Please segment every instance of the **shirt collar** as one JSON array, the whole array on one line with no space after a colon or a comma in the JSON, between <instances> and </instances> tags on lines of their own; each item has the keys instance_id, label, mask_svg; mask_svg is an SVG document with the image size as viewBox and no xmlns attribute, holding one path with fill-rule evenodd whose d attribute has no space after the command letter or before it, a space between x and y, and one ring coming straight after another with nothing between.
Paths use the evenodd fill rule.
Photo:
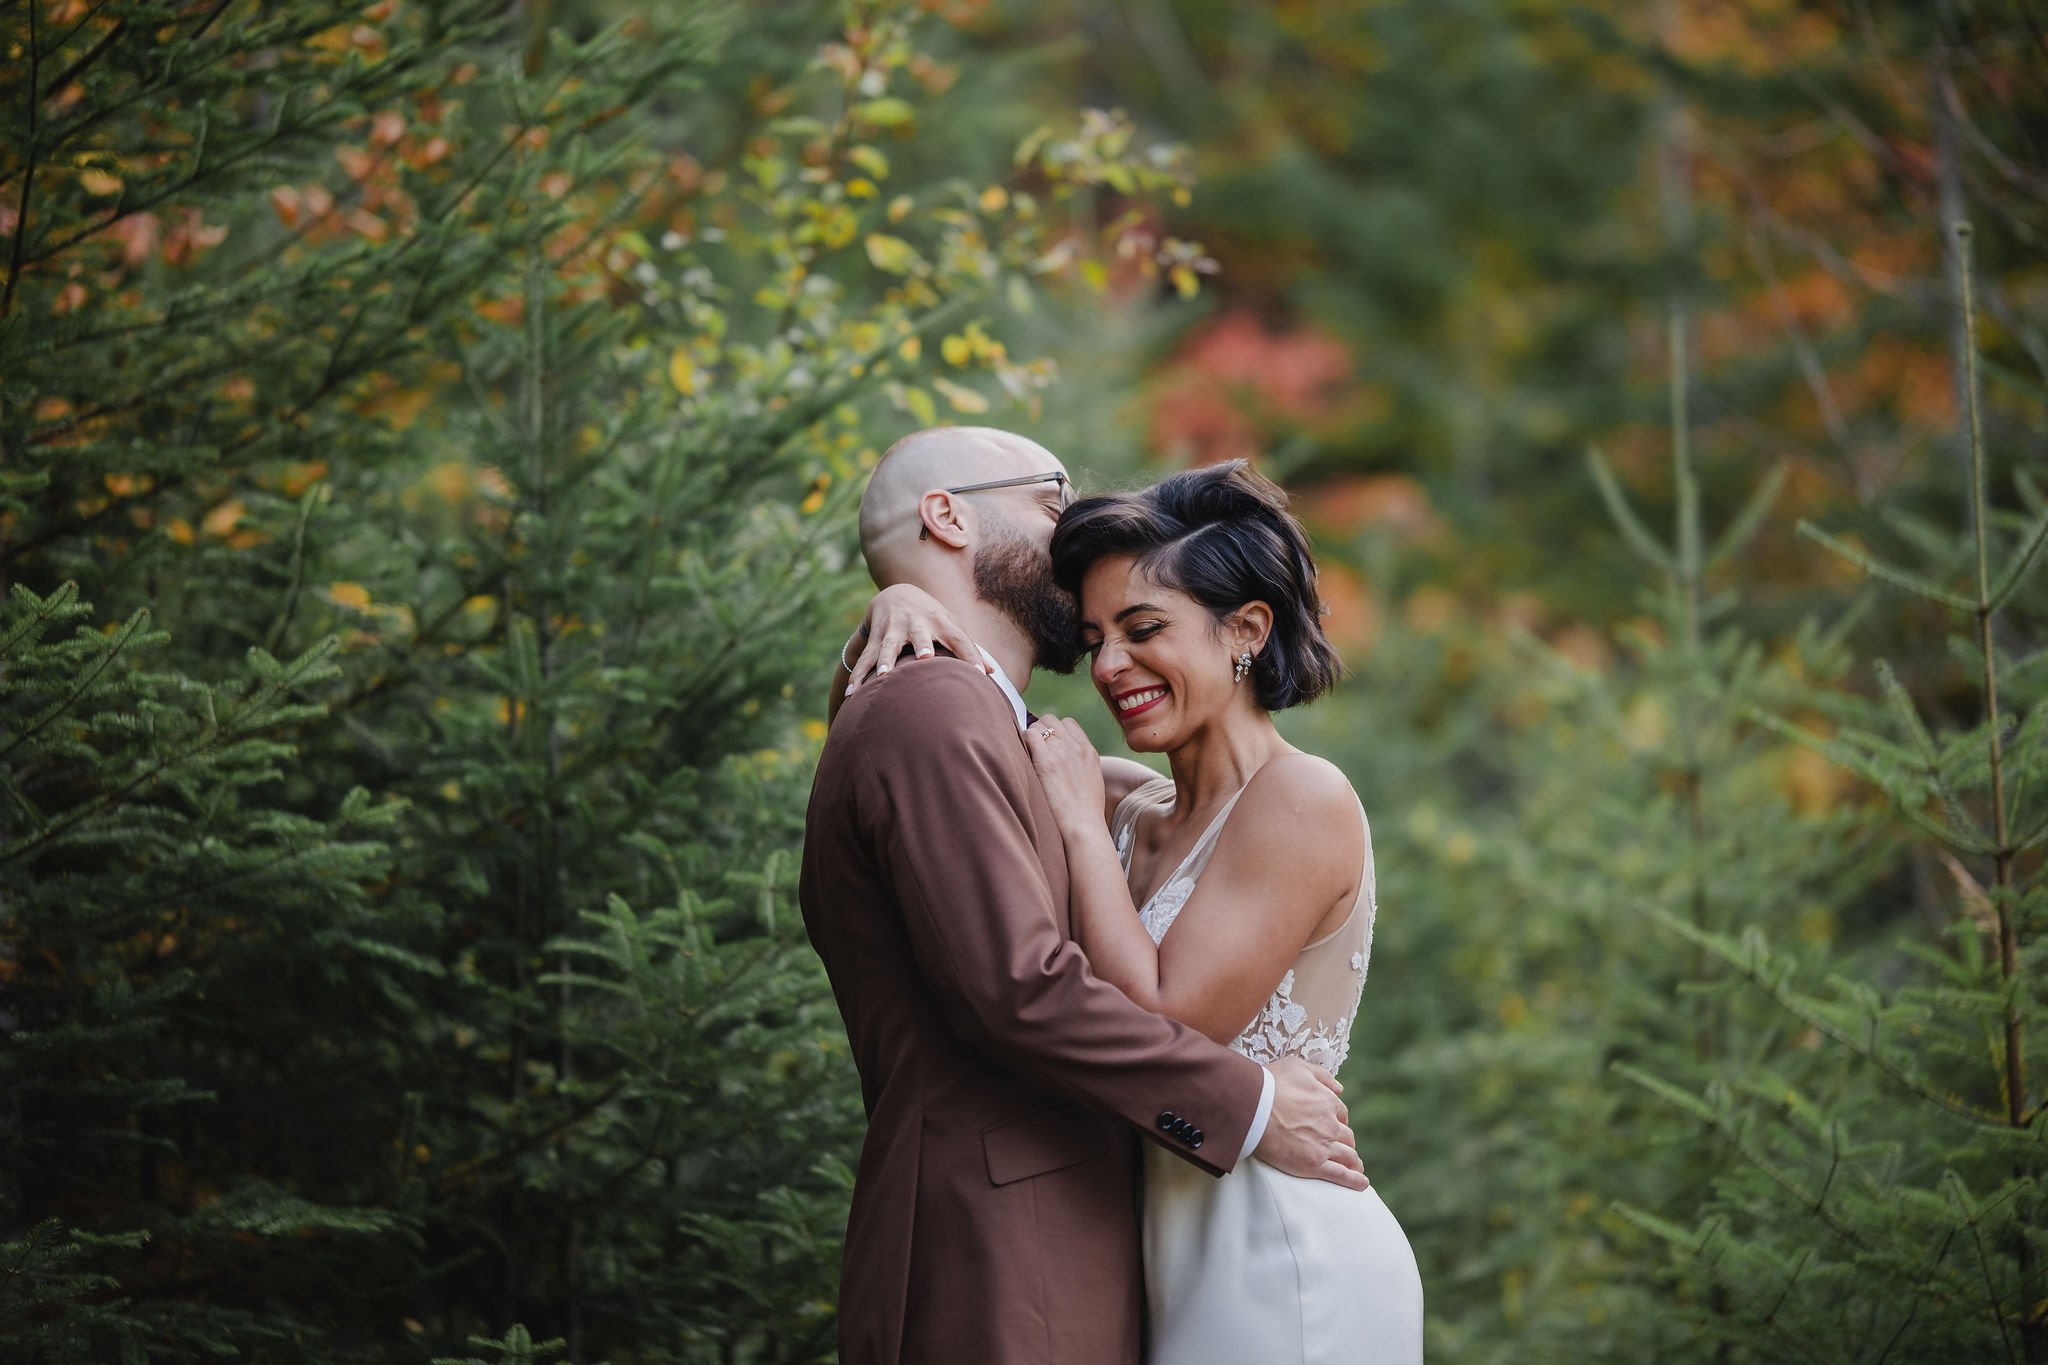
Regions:
<instances>
[{"instance_id":1,"label":"shirt collar","mask_svg":"<svg viewBox=\"0 0 2048 1365\"><path fill-rule=\"evenodd\" d=\"M976 646L992 671L992 679L1004 694L1014 711L1016 723L1021 732L1028 723L1028 713L1021 695L1008 677L999 662L984 648Z\"/></svg>"}]
</instances>

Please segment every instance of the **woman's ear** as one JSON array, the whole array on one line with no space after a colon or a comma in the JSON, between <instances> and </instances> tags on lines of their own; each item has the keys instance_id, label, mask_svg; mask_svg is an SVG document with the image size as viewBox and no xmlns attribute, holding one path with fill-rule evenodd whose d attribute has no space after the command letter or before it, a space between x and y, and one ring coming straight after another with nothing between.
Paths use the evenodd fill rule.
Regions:
<instances>
[{"instance_id":1,"label":"woman's ear","mask_svg":"<svg viewBox=\"0 0 2048 1365\"><path fill-rule=\"evenodd\" d=\"M1270 637L1275 616L1269 605L1262 601L1253 601L1244 604L1231 614L1227 622L1234 648L1238 650L1249 649L1255 656L1261 653Z\"/></svg>"}]
</instances>

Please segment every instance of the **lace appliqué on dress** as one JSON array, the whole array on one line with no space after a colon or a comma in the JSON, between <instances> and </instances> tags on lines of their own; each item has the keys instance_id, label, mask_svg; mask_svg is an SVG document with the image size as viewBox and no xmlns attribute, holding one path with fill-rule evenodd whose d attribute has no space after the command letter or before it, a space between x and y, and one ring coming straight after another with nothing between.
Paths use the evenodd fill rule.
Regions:
<instances>
[{"instance_id":1,"label":"lace appliqu\u00e9 on dress","mask_svg":"<svg viewBox=\"0 0 2048 1365\"><path fill-rule=\"evenodd\" d=\"M1162 941L1165 934L1190 898L1195 886L1195 879L1178 879L1161 888L1154 896L1140 916L1141 923L1156 945Z\"/></svg>"},{"instance_id":2,"label":"lace appliqu\u00e9 on dress","mask_svg":"<svg viewBox=\"0 0 2048 1365\"><path fill-rule=\"evenodd\" d=\"M1319 1020L1311 1027L1307 1010L1292 999L1296 973L1290 969L1259 1014L1232 1043L1233 1049L1261 1064L1270 1064L1286 1056L1297 1055L1334 1073L1342 1066L1348 1055L1350 1033L1363 988L1363 972L1356 967L1361 954L1352 955L1358 978L1350 1009L1333 1024Z\"/></svg>"}]
</instances>

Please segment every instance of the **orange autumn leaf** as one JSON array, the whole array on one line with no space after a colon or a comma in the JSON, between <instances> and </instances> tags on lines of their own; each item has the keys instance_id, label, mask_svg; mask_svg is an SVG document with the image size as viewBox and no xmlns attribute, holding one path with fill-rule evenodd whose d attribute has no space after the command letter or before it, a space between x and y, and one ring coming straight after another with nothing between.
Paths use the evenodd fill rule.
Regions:
<instances>
[{"instance_id":1,"label":"orange autumn leaf","mask_svg":"<svg viewBox=\"0 0 2048 1365\"><path fill-rule=\"evenodd\" d=\"M314 461L295 463L288 467L282 486L287 496L297 497L314 484L325 478L330 470L327 460Z\"/></svg>"},{"instance_id":2,"label":"orange autumn leaf","mask_svg":"<svg viewBox=\"0 0 2048 1365\"><path fill-rule=\"evenodd\" d=\"M517 326L524 318L524 299L520 295L511 297L483 301L476 306L476 312L487 319L505 326Z\"/></svg>"},{"instance_id":3,"label":"orange autumn leaf","mask_svg":"<svg viewBox=\"0 0 2048 1365\"><path fill-rule=\"evenodd\" d=\"M201 527L206 534L217 537L225 537L230 534L245 513L245 505L238 499L231 499L211 509L202 520Z\"/></svg>"},{"instance_id":4,"label":"orange autumn leaf","mask_svg":"<svg viewBox=\"0 0 2048 1365\"><path fill-rule=\"evenodd\" d=\"M369 241L379 243L385 241L390 233L390 226L385 220L363 208L351 208L344 216L343 221L350 230Z\"/></svg>"}]
</instances>

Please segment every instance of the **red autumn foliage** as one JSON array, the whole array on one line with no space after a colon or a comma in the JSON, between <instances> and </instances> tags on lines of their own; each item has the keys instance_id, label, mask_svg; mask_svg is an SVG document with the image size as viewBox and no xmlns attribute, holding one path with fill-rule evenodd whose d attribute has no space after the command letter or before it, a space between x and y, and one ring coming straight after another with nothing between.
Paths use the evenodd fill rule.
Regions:
<instances>
[{"instance_id":1,"label":"red autumn foliage","mask_svg":"<svg viewBox=\"0 0 2048 1365\"><path fill-rule=\"evenodd\" d=\"M1251 313L1240 310L1226 314L1193 334L1154 392L1150 434L1155 448L1176 462L1198 464L1256 454L1263 431L1275 424L1313 423L1331 417L1355 371L1354 359L1342 341L1312 325L1278 331Z\"/></svg>"}]
</instances>

